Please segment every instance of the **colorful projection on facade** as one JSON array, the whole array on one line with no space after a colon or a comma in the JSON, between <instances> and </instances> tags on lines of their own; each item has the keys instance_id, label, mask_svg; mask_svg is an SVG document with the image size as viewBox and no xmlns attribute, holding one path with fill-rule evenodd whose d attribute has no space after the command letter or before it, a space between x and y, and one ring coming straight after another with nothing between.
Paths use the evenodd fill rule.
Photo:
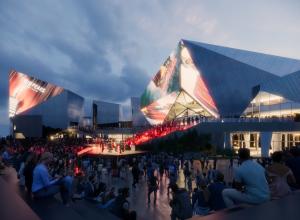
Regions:
<instances>
[{"instance_id":1,"label":"colorful projection on facade","mask_svg":"<svg viewBox=\"0 0 300 220\"><path fill-rule=\"evenodd\" d=\"M183 46L181 52L181 63L180 76L181 88L185 91L198 102L205 109L214 117L218 117L218 111L216 106L204 81L201 75L201 73L195 66L190 54L188 50Z\"/></svg>"},{"instance_id":2,"label":"colorful projection on facade","mask_svg":"<svg viewBox=\"0 0 300 220\"><path fill-rule=\"evenodd\" d=\"M178 93L176 92L174 92L170 94L166 96L165 96L160 99L141 109L141 110L144 114L149 122L149 123L154 124L159 124L163 122L168 114L168 113L176 99L178 95Z\"/></svg>"},{"instance_id":3,"label":"colorful projection on facade","mask_svg":"<svg viewBox=\"0 0 300 220\"><path fill-rule=\"evenodd\" d=\"M141 108L148 121L152 124L158 124L183 115L182 112L186 113L191 112L196 115L200 110L207 112L203 115L208 115L212 117L219 117L218 111L215 103L207 87L203 78L202 78L200 70L197 69L189 52L182 42L180 42L176 50L169 56L153 79L151 81L144 92L141 97ZM176 105L178 97L183 92L188 95L192 100L187 101L187 103L180 102L180 108ZM191 106L197 106L197 110L190 109ZM184 108L189 110L185 112ZM190 103L198 103L196 104L192 104Z\"/></svg>"},{"instance_id":4,"label":"colorful projection on facade","mask_svg":"<svg viewBox=\"0 0 300 220\"><path fill-rule=\"evenodd\" d=\"M173 92L178 92L179 90L179 79L178 62L178 58L177 60L179 50L177 49L178 50L171 53L171 54L160 68L160 69L156 74L147 87L141 98L141 106L142 108L167 95L172 93Z\"/></svg>"},{"instance_id":5,"label":"colorful projection on facade","mask_svg":"<svg viewBox=\"0 0 300 220\"><path fill-rule=\"evenodd\" d=\"M12 117L25 111L47 100L52 97L56 96L62 93L64 89L60 87L54 85L41 80L39 80L19 72L11 71L9 75L9 117Z\"/></svg>"}]
</instances>

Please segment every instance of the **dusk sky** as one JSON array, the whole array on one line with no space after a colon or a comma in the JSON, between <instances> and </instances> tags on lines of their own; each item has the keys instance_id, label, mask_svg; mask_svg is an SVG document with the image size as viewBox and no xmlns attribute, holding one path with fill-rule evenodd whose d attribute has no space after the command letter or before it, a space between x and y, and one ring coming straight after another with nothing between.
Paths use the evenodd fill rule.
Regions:
<instances>
[{"instance_id":1,"label":"dusk sky","mask_svg":"<svg viewBox=\"0 0 300 220\"><path fill-rule=\"evenodd\" d=\"M254 0L250 1L236 0L119 0L76 1L46 0L27 1L0 0L0 72L1 76L0 85L0 136L8 135L8 76L9 70L14 69L68 89L90 100L94 99L120 103L128 106L130 96L140 96L150 79L177 44L180 39L185 39L284 56L300 59L300 0ZM128 107L124 111L124 118L130 117Z\"/></svg>"}]
</instances>

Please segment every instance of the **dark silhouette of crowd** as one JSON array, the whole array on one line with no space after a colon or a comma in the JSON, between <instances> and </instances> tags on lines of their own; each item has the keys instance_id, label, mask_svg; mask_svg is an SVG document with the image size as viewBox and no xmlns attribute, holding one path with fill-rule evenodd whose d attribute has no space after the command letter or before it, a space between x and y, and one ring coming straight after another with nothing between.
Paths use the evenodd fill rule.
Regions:
<instances>
[{"instance_id":1,"label":"dark silhouette of crowd","mask_svg":"<svg viewBox=\"0 0 300 220\"><path fill-rule=\"evenodd\" d=\"M78 200L85 200L99 204L99 207L107 210L122 219L136 219L138 213L130 207L130 191L139 187L144 178L147 183L147 200L149 205L157 203L157 193L163 180L168 181L167 192L171 209L171 219L186 219L196 215L205 215L242 204L257 205L289 195L300 188L300 149L296 147L282 151L273 153L270 158L261 158L255 159L251 158L249 149L245 148L240 149L236 158L228 159L229 165L227 169L234 173L232 179L224 179L224 173L217 169L218 158L210 158L204 154L199 158L192 156L179 155L164 153L155 154L149 153L145 155L130 157L125 157L121 159L97 158L79 158L77 152L83 148L87 141L83 139L62 139L54 141L40 140L32 140L18 141L10 139L2 139L0 153L0 173L8 166L13 166L17 171L20 184L24 186L28 194L35 198L50 197L59 193L64 205L69 206ZM132 189L128 187L119 187L118 189L114 186L114 182L130 182ZM180 175L184 175L184 186L179 186L178 182ZM199 161L199 166L194 164Z\"/></svg>"}]
</instances>

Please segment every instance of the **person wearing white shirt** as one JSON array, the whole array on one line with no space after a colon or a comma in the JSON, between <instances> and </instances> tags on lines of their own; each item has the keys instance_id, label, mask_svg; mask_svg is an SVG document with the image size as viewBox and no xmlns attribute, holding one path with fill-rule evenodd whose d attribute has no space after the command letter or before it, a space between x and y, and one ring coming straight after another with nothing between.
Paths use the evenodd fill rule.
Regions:
<instances>
[{"instance_id":1,"label":"person wearing white shirt","mask_svg":"<svg viewBox=\"0 0 300 220\"><path fill-rule=\"evenodd\" d=\"M232 189L224 189L222 193L223 197L226 207L230 208L236 204L244 203L249 204L260 204L270 200L270 193L268 184L266 178L265 170L262 166L255 162L250 159L250 150L246 148L241 148L239 151L239 156L241 164L235 171L234 180L234 184L236 189L230 188Z\"/></svg>"}]
</instances>

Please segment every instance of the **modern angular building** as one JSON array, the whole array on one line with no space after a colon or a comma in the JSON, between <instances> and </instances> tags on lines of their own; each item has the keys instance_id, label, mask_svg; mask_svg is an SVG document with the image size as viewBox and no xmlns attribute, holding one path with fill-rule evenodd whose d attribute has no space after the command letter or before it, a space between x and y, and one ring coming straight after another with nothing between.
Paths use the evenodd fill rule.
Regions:
<instances>
[{"instance_id":1,"label":"modern angular building","mask_svg":"<svg viewBox=\"0 0 300 220\"><path fill-rule=\"evenodd\" d=\"M94 100L93 103L93 125L95 129L98 127L118 127L118 124L120 120L120 105L115 103L111 103L107 102Z\"/></svg>"},{"instance_id":2,"label":"modern angular building","mask_svg":"<svg viewBox=\"0 0 300 220\"><path fill-rule=\"evenodd\" d=\"M146 119L144 115L141 111L140 104L140 98L138 97L131 97L131 102L132 120L132 126L135 127L141 127L149 125L149 123Z\"/></svg>"},{"instance_id":3,"label":"modern angular building","mask_svg":"<svg viewBox=\"0 0 300 220\"><path fill-rule=\"evenodd\" d=\"M149 122L154 125L187 117L196 117L204 120L197 127L198 132L208 132L215 136L214 144L218 147L249 147L253 150L253 154L268 154L268 149L277 150L294 145L300 144L300 126L298 120L300 116L300 60L293 59L208 44L185 40L181 40L176 48L166 60L149 84L141 97L141 110Z\"/></svg>"},{"instance_id":4,"label":"modern angular building","mask_svg":"<svg viewBox=\"0 0 300 220\"><path fill-rule=\"evenodd\" d=\"M11 71L9 75L9 116L13 124L13 128L14 132L21 132L25 134L25 137L39 137L41 133L39 132L29 132L21 126L18 126L19 123L30 125L26 129L30 129L40 124L45 127L64 130L71 126L77 126L82 115L84 98L68 90L63 88L38 79L16 71ZM34 117L31 116L39 116L36 118L41 118L41 123L30 123ZM33 129L38 130L38 127ZM27 119L28 123L25 123Z\"/></svg>"}]
</instances>

